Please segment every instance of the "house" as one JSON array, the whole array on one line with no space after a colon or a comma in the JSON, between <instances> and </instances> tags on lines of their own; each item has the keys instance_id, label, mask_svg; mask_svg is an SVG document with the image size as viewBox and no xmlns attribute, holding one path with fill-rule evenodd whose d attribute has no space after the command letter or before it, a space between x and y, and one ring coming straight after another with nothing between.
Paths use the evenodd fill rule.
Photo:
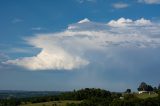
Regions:
<instances>
[{"instance_id":1,"label":"house","mask_svg":"<svg viewBox=\"0 0 160 106\"><path fill-rule=\"evenodd\" d=\"M125 98L121 96L120 99L123 100Z\"/></svg>"},{"instance_id":2,"label":"house","mask_svg":"<svg viewBox=\"0 0 160 106\"><path fill-rule=\"evenodd\" d=\"M148 93L148 91L140 91L137 93L141 94L144 93Z\"/></svg>"}]
</instances>

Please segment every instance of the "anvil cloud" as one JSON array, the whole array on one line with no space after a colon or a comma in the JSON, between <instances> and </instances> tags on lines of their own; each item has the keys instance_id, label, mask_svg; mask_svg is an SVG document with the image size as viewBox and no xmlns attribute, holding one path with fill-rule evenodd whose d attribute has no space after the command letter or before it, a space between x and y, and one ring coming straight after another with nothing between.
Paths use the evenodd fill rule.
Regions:
<instances>
[{"instance_id":1,"label":"anvil cloud","mask_svg":"<svg viewBox=\"0 0 160 106\"><path fill-rule=\"evenodd\" d=\"M136 20L121 18L117 20L111 20L111 21L107 23L103 23L93 22L86 18L86 19L82 20L77 23L69 25L67 29L61 32L52 33L46 34L37 34L33 37L27 38L26 41L28 44L34 46L32 47L40 48L41 50L37 55L30 57L16 58L18 59L5 61L4 63L6 64L10 64L20 66L26 68L30 70L71 70L80 68L85 66L91 63L86 54L92 52L96 51L101 52L107 52L108 48L115 48L113 49L120 48L155 48L160 46L160 27L159 23L155 23L149 20L143 18Z\"/></svg>"}]
</instances>

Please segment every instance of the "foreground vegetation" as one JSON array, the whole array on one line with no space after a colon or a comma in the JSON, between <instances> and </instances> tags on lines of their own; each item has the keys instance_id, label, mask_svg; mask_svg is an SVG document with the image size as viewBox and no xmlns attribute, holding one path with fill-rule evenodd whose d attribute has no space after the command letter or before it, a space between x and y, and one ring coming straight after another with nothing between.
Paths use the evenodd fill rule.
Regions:
<instances>
[{"instance_id":1,"label":"foreground vegetation","mask_svg":"<svg viewBox=\"0 0 160 106\"><path fill-rule=\"evenodd\" d=\"M138 89L146 89L146 93L139 94L137 93L132 93L130 89L128 89L123 93L111 92L106 90L93 88L87 88L79 90L75 90L71 92L64 92L58 95L52 96L35 97L23 98L16 98L4 99L0 99L0 106L160 106L160 90L159 88L154 90L152 88L149 84L149 87L147 84L141 83L141 84Z\"/></svg>"},{"instance_id":2,"label":"foreground vegetation","mask_svg":"<svg viewBox=\"0 0 160 106\"><path fill-rule=\"evenodd\" d=\"M52 101L48 102L36 103L30 103L22 105L20 106L65 106L69 104L79 104L83 101L73 101L69 100L71 101L67 100L63 100L65 101Z\"/></svg>"},{"instance_id":3,"label":"foreground vegetation","mask_svg":"<svg viewBox=\"0 0 160 106\"><path fill-rule=\"evenodd\" d=\"M135 96L141 99L145 99L150 98L158 97L158 94L154 92L150 92L152 93L145 93L139 94L135 94Z\"/></svg>"}]
</instances>

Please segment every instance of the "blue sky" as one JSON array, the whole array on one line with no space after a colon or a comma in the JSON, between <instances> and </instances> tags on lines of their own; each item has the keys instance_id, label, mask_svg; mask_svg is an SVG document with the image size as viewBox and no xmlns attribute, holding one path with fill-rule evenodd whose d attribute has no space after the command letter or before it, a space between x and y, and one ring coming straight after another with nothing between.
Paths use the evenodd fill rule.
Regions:
<instances>
[{"instance_id":1,"label":"blue sky","mask_svg":"<svg viewBox=\"0 0 160 106\"><path fill-rule=\"evenodd\" d=\"M101 88L113 91L123 91L127 88L130 88L134 90L138 87L138 84L144 81L154 86L158 85L160 80L159 76L160 72L160 31L158 30L160 27L160 0L82 0L5 0L1 0L0 3L0 77L0 89L3 90L70 90L91 87Z\"/></svg>"}]
</instances>

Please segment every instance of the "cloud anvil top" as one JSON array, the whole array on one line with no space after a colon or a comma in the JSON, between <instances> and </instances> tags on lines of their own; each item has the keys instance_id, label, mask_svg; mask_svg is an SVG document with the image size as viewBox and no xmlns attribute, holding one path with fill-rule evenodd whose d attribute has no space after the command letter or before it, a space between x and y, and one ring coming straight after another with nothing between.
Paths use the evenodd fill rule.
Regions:
<instances>
[{"instance_id":1,"label":"cloud anvil top","mask_svg":"<svg viewBox=\"0 0 160 106\"><path fill-rule=\"evenodd\" d=\"M7 64L11 64L24 67L31 70L70 70L86 66L90 63L90 61L85 53L94 52L92 51L106 52L107 54L108 49L112 50L111 48L146 48L155 48L160 46L160 36L158 35L160 32L160 27L159 23L155 23L150 21L143 18L134 21L130 19L121 18L117 20L111 20L111 21L107 23L103 23L93 22L86 18L85 19L80 21L77 23L69 25L67 29L64 31L55 33L43 34L36 34L36 36L32 37L26 39L27 43L37 48L39 48L42 50L36 56L30 57L16 58L18 59L10 60L9 60L3 63Z\"/></svg>"}]
</instances>

